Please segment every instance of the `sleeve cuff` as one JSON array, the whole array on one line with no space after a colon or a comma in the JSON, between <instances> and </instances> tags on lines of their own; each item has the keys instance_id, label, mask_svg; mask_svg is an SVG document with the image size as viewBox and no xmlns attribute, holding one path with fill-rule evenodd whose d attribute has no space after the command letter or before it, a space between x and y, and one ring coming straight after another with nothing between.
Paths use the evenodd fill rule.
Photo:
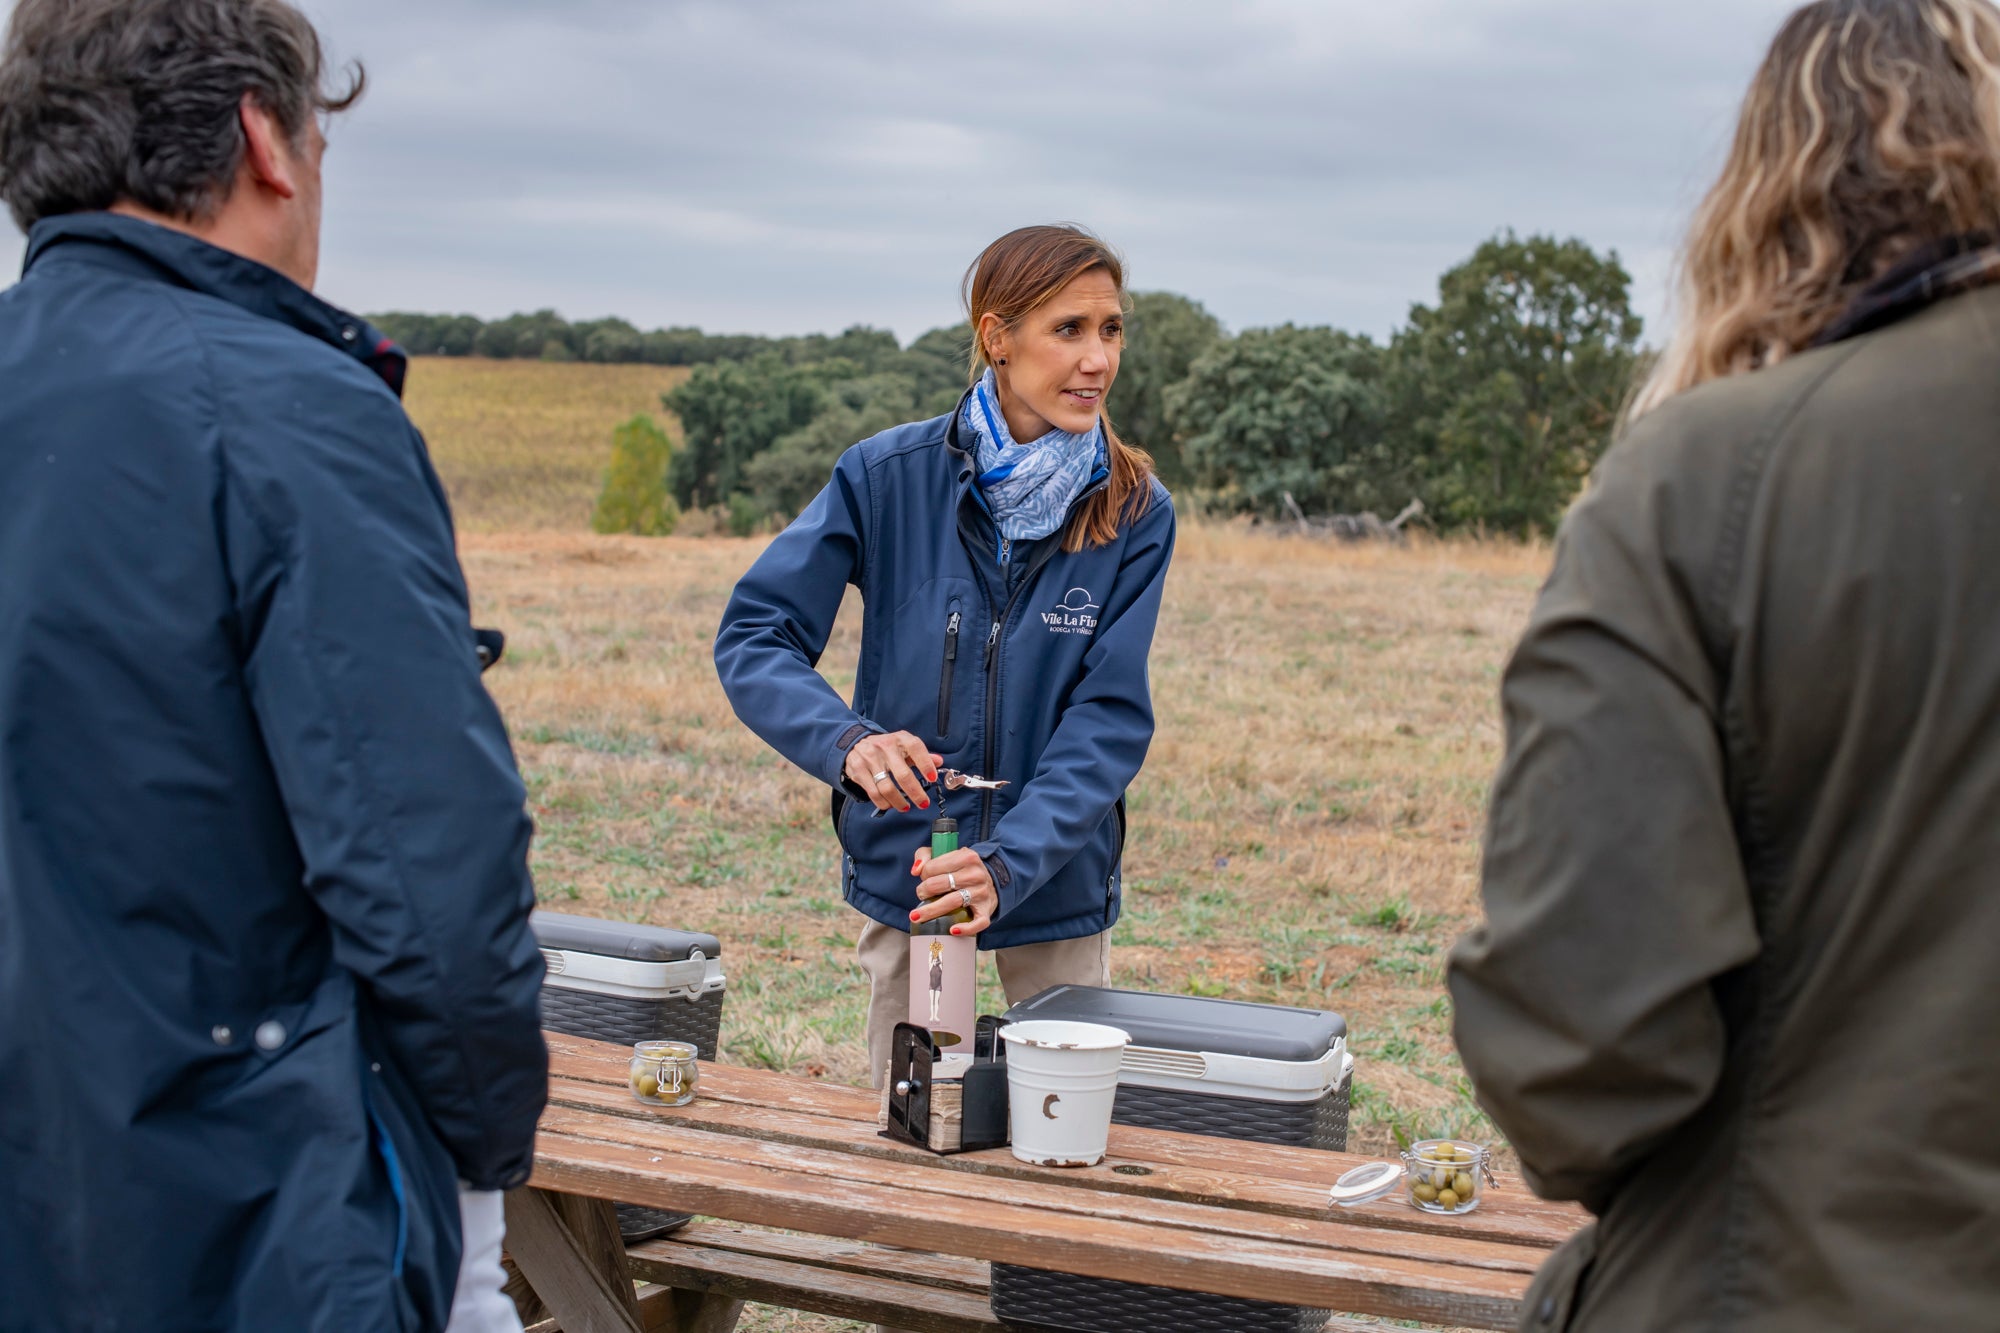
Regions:
<instances>
[{"instance_id":1,"label":"sleeve cuff","mask_svg":"<svg viewBox=\"0 0 2000 1333\"><path fill-rule=\"evenodd\" d=\"M832 748L827 772L821 776L830 785L860 799L869 799L868 795L845 777L845 765L847 754L860 739L870 735L884 734L884 729L864 719L859 719L842 732Z\"/></svg>"},{"instance_id":2,"label":"sleeve cuff","mask_svg":"<svg viewBox=\"0 0 2000 1333\"><path fill-rule=\"evenodd\" d=\"M994 917L996 921L1018 905L1019 895L1015 892L1012 872L1001 853L996 842L987 842L976 845L972 849L981 857L994 886L998 903Z\"/></svg>"}]
</instances>

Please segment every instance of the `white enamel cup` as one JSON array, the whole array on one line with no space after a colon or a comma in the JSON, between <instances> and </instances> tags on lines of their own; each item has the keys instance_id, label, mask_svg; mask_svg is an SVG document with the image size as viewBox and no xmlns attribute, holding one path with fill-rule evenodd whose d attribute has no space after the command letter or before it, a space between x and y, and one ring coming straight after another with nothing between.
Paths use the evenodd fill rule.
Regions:
<instances>
[{"instance_id":1,"label":"white enamel cup","mask_svg":"<svg viewBox=\"0 0 2000 1333\"><path fill-rule=\"evenodd\" d=\"M1047 1166L1090 1166L1104 1157L1123 1053L1131 1038L1122 1030L1104 1025L1056 1020L1035 1020L1010 1023L998 1030L1007 1045L1012 1152L1019 1160Z\"/></svg>"}]
</instances>

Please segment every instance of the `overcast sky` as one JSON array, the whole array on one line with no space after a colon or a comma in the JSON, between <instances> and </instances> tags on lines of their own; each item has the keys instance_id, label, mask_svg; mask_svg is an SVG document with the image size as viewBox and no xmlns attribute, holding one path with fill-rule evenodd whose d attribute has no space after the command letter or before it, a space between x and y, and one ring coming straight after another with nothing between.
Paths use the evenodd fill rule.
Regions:
<instances>
[{"instance_id":1,"label":"overcast sky","mask_svg":"<svg viewBox=\"0 0 2000 1333\"><path fill-rule=\"evenodd\" d=\"M549 305L572 319L617 314L637 322L783 334L873 324L908 338L957 318L957 279L986 240L1025 222L1074 219L1096 228L1125 253L1135 288L1180 290L1201 300L1233 329L1294 321L1386 334L1435 292L1435 277L1499 228L1552 232L1617 250L1635 275L1637 306L1657 331L1674 244L1725 145L1739 96L1789 0L1014 0L978 4L952 0L310 0L335 56L367 62L370 93L331 133L321 295L357 310L467 311L486 317ZM0 272L18 270L20 236L0 222Z\"/></svg>"}]
</instances>

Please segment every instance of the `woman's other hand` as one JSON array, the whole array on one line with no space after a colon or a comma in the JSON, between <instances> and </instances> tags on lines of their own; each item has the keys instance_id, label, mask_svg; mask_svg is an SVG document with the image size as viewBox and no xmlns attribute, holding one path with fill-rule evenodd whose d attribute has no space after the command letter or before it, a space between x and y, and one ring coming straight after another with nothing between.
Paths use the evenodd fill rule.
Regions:
<instances>
[{"instance_id":1,"label":"woman's other hand","mask_svg":"<svg viewBox=\"0 0 2000 1333\"><path fill-rule=\"evenodd\" d=\"M915 855L912 872L919 877L918 895L923 904L911 914L912 925L948 915L963 907L974 915L971 922L953 926L950 933L961 936L977 935L989 926L997 909L997 892L983 861L976 851L964 848L934 859L929 848L921 848Z\"/></svg>"},{"instance_id":2,"label":"woman's other hand","mask_svg":"<svg viewBox=\"0 0 2000 1333\"><path fill-rule=\"evenodd\" d=\"M912 804L927 810L931 802L923 784L935 781L942 757L931 753L925 743L912 733L901 731L864 737L849 749L845 765L845 777L868 795L878 810L908 811Z\"/></svg>"}]
</instances>

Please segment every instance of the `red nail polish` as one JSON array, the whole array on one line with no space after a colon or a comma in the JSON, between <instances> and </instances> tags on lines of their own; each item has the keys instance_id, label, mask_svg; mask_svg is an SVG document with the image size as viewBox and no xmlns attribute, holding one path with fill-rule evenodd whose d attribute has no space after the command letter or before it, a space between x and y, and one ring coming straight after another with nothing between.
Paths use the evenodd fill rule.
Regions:
<instances>
[{"instance_id":1,"label":"red nail polish","mask_svg":"<svg viewBox=\"0 0 2000 1333\"><path fill-rule=\"evenodd\" d=\"M950 929L950 933L952 936L956 936L960 934L960 927L955 926Z\"/></svg>"},{"instance_id":2,"label":"red nail polish","mask_svg":"<svg viewBox=\"0 0 2000 1333\"><path fill-rule=\"evenodd\" d=\"M910 918L913 922L918 920L920 915L920 911L912 911L910 914Z\"/></svg>"},{"instance_id":3,"label":"red nail polish","mask_svg":"<svg viewBox=\"0 0 2000 1333\"><path fill-rule=\"evenodd\" d=\"M920 803L920 808L927 810L930 805L930 801L926 800Z\"/></svg>"}]
</instances>

